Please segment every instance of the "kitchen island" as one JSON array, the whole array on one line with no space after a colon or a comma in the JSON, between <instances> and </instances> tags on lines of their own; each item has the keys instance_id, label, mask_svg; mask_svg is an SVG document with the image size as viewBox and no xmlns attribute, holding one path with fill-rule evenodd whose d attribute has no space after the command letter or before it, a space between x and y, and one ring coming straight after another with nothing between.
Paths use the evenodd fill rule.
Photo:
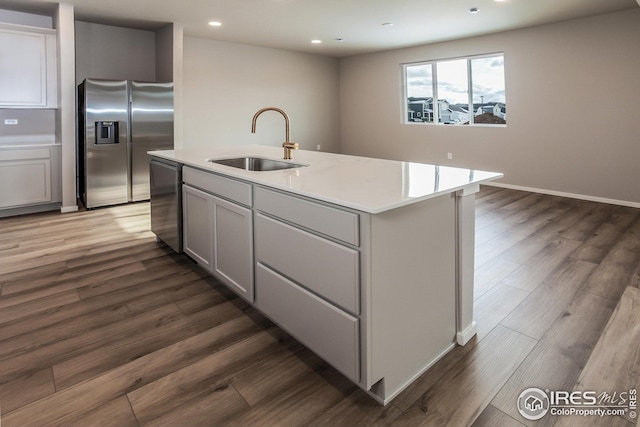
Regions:
<instances>
[{"instance_id":1,"label":"kitchen island","mask_svg":"<svg viewBox=\"0 0 640 427\"><path fill-rule=\"evenodd\" d=\"M502 177L500 173L299 150L289 162L300 166L281 170L255 171L215 163L210 160L250 157L281 160L282 149L262 145L149 152L151 158L182 165L183 248L187 255L384 405L458 344L465 345L476 333L473 317L474 198L480 183Z\"/></svg>"}]
</instances>

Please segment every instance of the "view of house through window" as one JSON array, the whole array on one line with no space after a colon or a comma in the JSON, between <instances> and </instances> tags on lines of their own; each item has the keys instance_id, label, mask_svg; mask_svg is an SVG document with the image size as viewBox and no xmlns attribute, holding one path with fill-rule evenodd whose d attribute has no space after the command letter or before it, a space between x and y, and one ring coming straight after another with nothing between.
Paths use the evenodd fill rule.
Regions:
<instances>
[{"instance_id":1,"label":"view of house through window","mask_svg":"<svg viewBox=\"0 0 640 427\"><path fill-rule=\"evenodd\" d=\"M403 65L407 102L406 119L408 123L432 123L462 125L476 124L495 125L505 125L507 116L505 97L504 62L503 53L448 60L423 62Z\"/></svg>"}]
</instances>

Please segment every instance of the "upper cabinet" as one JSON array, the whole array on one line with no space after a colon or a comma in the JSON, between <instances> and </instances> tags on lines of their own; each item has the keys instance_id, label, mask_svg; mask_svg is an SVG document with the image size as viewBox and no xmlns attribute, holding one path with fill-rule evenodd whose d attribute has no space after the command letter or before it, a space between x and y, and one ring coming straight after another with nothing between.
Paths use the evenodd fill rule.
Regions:
<instances>
[{"instance_id":1,"label":"upper cabinet","mask_svg":"<svg viewBox=\"0 0 640 427\"><path fill-rule=\"evenodd\" d=\"M57 108L56 49L56 30L33 27L28 27L6 24L0 24L0 108Z\"/></svg>"}]
</instances>

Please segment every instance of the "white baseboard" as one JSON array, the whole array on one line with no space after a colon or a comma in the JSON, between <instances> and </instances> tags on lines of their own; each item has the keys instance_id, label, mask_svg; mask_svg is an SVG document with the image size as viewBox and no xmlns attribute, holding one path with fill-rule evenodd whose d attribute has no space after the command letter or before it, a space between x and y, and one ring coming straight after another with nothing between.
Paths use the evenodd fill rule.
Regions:
<instances>
[{"instance_id":1,"label":"white baseboard","mask_svg":"<svg viewBox=\"0 0 640 427\"><path fill-rule=\"evenodd\" d=\"M475 321L471 321L473 322L463 331L458 332L456 335L456 340L459 345L463 346L467 344L477 333L477 325Z\"/></svg>"},{"instance_id":2,"label":"white baseboard","mask_svg":"<svg viewBox=\"0 0 640 427\"><path fill-rule=\"evenodd\" d=\"M78 207L77 205L73 205L71 206L64 206L60 208L61 213L67 213L74 212L78 211Z\"/></svg>"},{"instance_id":3,"label":"white baseboard","mask_svg":"<svg viewBox=\"0 0 640 427\"><path fill-rule=\"evenodd\" d=\"M604 198L592 196L548 190L514 185L494 182L486 182L481 185L493 186L503 188L525 191L550 195L571 198L576 199L596 202L616 205L635 208L640 208L640 203L628 201Z\"/></svg>"}]
</instances>

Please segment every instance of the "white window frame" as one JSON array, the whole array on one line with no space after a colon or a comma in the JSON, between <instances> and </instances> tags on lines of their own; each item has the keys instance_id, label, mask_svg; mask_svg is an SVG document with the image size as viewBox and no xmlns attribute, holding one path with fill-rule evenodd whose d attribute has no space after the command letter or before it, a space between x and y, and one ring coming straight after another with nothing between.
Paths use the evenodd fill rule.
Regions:
<instances>
[{"instance_id":1,"label":"white window frame","mask_svg":"<svg viewBox=\"0 0 640 427\"><path fill-rule=\"evenodd\" d=\"M467 66L468 98L469 126L477 126L506 127L506 124L490 124L482 123L478 124L474 122L475 116L475 111L473 107L473 87L472 60L502 56L504 61L504 52L494 52L490 53L466 56L415 62L402 64L403 100L402 123L407 124L430 125L446 125L440 122L440 100L438 94L438 86L437 63L465 59ZM407 67L429 65L431 66L433 102L432 122L426 122L416 123L408 120L408 100ZM506 88L506 75L504 78ZM451 127L457 127L458 125Z\"/></svg>"}]
</instances>

